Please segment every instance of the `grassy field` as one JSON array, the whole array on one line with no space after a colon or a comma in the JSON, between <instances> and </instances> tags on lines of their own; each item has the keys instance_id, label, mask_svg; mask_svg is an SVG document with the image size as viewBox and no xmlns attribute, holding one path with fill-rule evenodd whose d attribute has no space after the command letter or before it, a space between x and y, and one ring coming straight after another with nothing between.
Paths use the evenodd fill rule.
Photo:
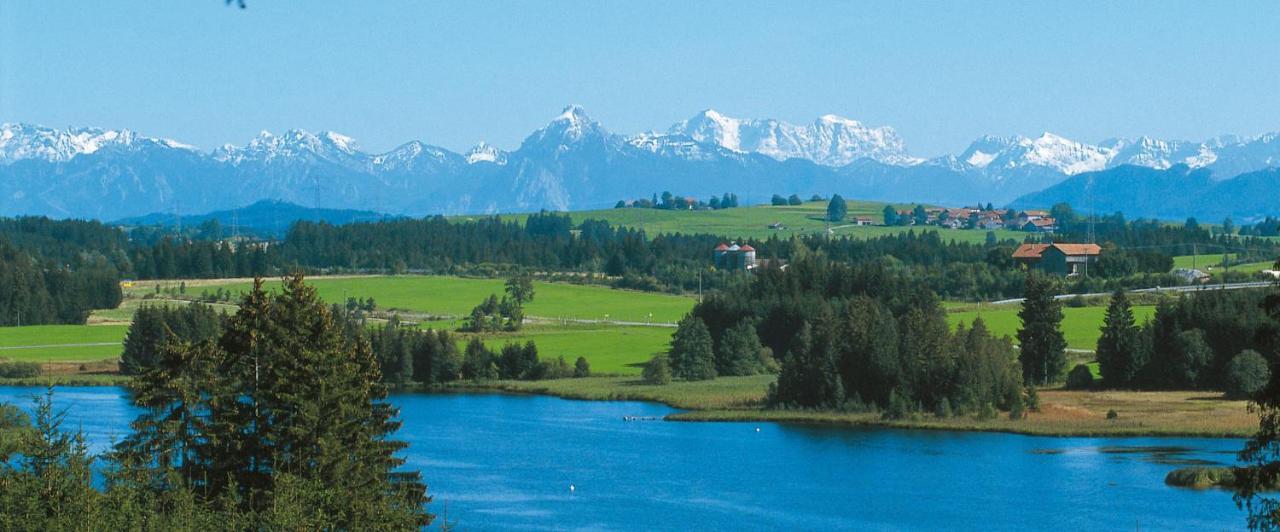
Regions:
<instances>
[{"instance_id":1,"label":"grassy field","mask_svg":"<svg viewBox=\"0 0 1280 532\"><path fill-rule=\"evenodd\" d=\"M1098 305L1088 307L1063 307L1064 316L1062 329L1070 349L1095 349L1105 314L1106 308ZM947 318L953 327L961 323L970 324L980 315L989 329L998 336L1003 335L1014 337L1022 324L1018 314L1020 305L985 306L982 311L968 310L948 313ZM1154 315L1155 306L1134 306L1133 310L1136 322L1141 324Z\"/></svg>"},{"instance_id":2,"label":"grassy field","mask_svg":"<svg viewBox=\"0 0 1280 532\"><path fill-rule=\"evenodd\" d=\"M566 325L538 325L528 326L518 333L504 334L486 337L485 344L496 350L505 344L514 342L523 343L531 339L536 343L540 357L548 360L562 355L570 365L581 355L589 361L593 373L602 374L639 375L642 365L656 354L665 352L669 345L674 328L658 327L629 327L588 324Z\"/></svg>"},{"instance_id":3,"label":"grassy field","mask_svg":"<svg viewBox=\"0 0 1280 532\"><path fill-rule=\"evenodd\" d=\"M379 309L408 311L453 316L464 316L490 294L501 296L504 290L504 279L480 279L439 276L403 276L318 277L307 279L327 302L340 303L349 297L374 298ZM535 299L524 308L527 316L536 317L645 322L676 322L696 303L693 298L646 292L616 290L596 285L578 285L559 283L535 282ZM251 280L186 280L186 296L195 296L219 286L233 292L247 291L251 286ZM156 282L139 282L127 292L133 298L153 293ZM279 288L279 279L266 282L268 289ZM165 287L177 285L178 281L159 281Z\"/></svg>"},{"instance_id":4,"label":"grassy field","mask_svg":"<svg viewBox=\"0 0 1280 532\"><path fill-rule=\"evenodd\" d=\"M0 328L0 359L39 362L90 362L119 357L123 338L128 327L121 325L42 325L38 326L8 327Z\"/></svg>"},{"instance_id":5,"label":"grassy field","mask_svg":"<svg viewBox=\"0 0 1280 532\"><path fill-rule=\"evenodd\" d=\"M1247 410L1245 401L1224 401L1217 393L1179 391L1157 392L1043 390L1039 392L1041 408L1021 420L1010 420L1005 414L988 421L966 416L943 419L930 415L901 420L885 420L876 412L839 412L776 410L763 408L767 386L774 376L724 377L702 382L677 382L662 386L647 385L632 377L600 377L531 382L503 381L492 383L456 385L462 389L482 388L592 400L638 400L659 402L688 411L671 415L668 419L680 421L768 421L945 430L986 431L1061 436L1131 436L1146 435L1224 437L1246 437L1257 430L1258 418ZM1118 418L1106 419L1109 410L1116 410Z\"/></svg>"},{"instance_id":6,"label":"grassy field","mask_svg":"<svg viewBox=\"0 0 1280 532\"><path fill-rule=\"evenodd\" d=\"M603 286L536 283L536 300L527 306L528 315L548 317L530 325L518 334L487 335L485 343L496 348L508 342L535 341L543 358L562 356L571 363L580 356L586 357L596 373L638 375L640 364L666 349L674 328L658 327L574 323L560 318L645 322L675 322L693 307L693 298L610 289ZM184 305L190 302L178 299L138 299L154 293L155 282L141 282L128 290L128 297L119 308L93 312L89 325L44 326L0 328L0 358L46 363L46 371L64 371L66 364L110 360L120 357L120 344L134 312L143 305ZM462 316L489 294L502 294L503 280L416 276L317 278L309 280L326 300L338 302L347 297L373 297L381 309L395 309L440 315ZM236 291L249 289L249 280L187 281L186 296L194 296L215 286ZM420 327L457 329L461 324L458 319L417 321ZM217 304L219 311L235 312L235 305ZM271 287L278 287L280 281L271 281Z\"/></svg>"},{"instance_id":7,"label":"grassy field","mask_svg":"<svg viewBox=\"0 0 1280 532\"><path fill-rule=\"evenodd\" d=\"M1224 254L1203 254L1192 256L1193 255L1177 256L1173 258L1175 268L1196 268L1209 273L1225 270L1222 264ZM1255 273L1275 268L1275 261L1259 261L1247 263L1230 265L1229 270L1244 273ZM1234 257L1235 253L1229 256Z\"/></svg>"},{"instance_id":8,"label":"grassy field","mask_svg":"<svg viewBox=\"0 0 1280 532\"><path fill-rule=\"evenodd\" d=\"M819 234L828 227L823 218L828 204L824 202L809 202L796 206L774 206L764 205L709 211L678 211L640 208L608 209L568 212L575 224L585 219L607 220L612 224L643 229L650 235L665 233L708 233L733 238L753 238L766 239L774 235L785 238L795 235ZM843 227L847 222L832 225L834 235L845 235L857 238L869 238L906 232L910 227L856 226ZM877 224L882 223L885 203L849 200L847 221L857 216L869 216ZM915 230L939 231L945 239L980 243L986 240L986 230L956 230L928 227ZM1022 240L1024 233L1014 231L996 230L997 237ZM528 214L510 214L503 217L522 221ZM781 222L783 229L771 229L768 225ZM901 204L894 207L900 209L910 209L913 205Z\"/></svg>"}]
</instances>

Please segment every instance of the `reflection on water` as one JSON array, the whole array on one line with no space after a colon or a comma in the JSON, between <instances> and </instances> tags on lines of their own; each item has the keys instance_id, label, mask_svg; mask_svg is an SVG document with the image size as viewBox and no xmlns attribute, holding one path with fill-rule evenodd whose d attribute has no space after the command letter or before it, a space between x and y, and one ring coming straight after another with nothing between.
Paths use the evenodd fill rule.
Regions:
<instances>
[{"instance_id":1,"label":"reflection on water","mask_svg":"<svg viewBox=\"0 0 1280 532\"><path fill-rule=\"evenodd\" d=\"M1041 530L1216 530L1241 528L1245 519L1226 492L1177 490L1164 485L1163 478L1173 468L1190 463L1231 463L1241 440L1178 438L1047 438L1005 434L832 427L759 423L626 422L625 416L662 418L673 409L648 403L571 401L544 397L485 394L457 395L402 394L393 396L404 423L397 437L411 443L406 453L408 466L421 469L434 499L430 509L467 530L516 529L666 530L716 529L859 530L937 529L960 530L1036 529ZM124 434L134 413L118 388L60 388L55 404L67 410L67 428L82 428L96 452ZM0 388L0 401L11 400L29 408L33 388Z\"/></svg>"}]
</instances>

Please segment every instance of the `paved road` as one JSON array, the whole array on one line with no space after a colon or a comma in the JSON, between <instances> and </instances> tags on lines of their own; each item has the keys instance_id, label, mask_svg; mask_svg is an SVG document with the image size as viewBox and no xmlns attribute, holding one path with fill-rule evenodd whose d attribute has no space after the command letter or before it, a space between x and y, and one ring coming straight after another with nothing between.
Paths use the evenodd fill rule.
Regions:
<instances>
[{"instance_id":1,"label":"paved road","mask_svg":"<svg viewBox=\"0 0 1280 532\"><path fill-rule=\"evenodd\" d=\"M1255 288L1262 288L1273 286L1274 282L1263 281L1259 282L1250 282L1166 287L1146 288L1129 290L1128 293L1159 293L1190 292ZM1076 297L1102 297L1111 296L1110 292L1102 293L1076 294L1064 294L1056 296L1055 299L1064 300ZM989 302L993 305L1014 304L1023 302L1025 298L1015 298Z\"/></svg>"}]
</instances>

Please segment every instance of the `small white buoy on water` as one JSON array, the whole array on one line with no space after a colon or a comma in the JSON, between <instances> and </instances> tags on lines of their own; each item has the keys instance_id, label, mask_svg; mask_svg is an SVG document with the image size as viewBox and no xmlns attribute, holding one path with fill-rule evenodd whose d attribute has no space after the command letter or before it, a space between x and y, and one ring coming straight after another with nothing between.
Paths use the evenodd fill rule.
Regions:
<instances>
[{"instance_id":1,"label":"small white buoy on water","mask_svg":"<svg viewBox=\"0 0 1280 532\"><path fill-rule=\"evenodd\" d=\"M576 488L574 484L571 483L569 487L569 490L571 493L575 491Z\"/></svg>"},{"instance_id":2,"label":"small white buoy on water","mask_svg":"<svg viewBox=\"0 0 1280 532\"><path fill-rule=\"evenodd\" d=\"M756 427L755 430L755 432L760 432L761 429L758 427Z\"/></svg>"}]
</instances>

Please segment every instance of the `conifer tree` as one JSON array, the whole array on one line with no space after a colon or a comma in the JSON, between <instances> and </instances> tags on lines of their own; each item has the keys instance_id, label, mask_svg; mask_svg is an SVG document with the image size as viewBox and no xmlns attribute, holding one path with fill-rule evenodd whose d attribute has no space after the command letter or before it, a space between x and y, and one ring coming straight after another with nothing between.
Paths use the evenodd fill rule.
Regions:
<instances>
[{"instance_id":1,"label":"conifer tree","mask_svg":"<svg viewBox=\"0 0 1280 532\"><path fill-rule=\"evenodd\" d=\"M1113 295L1107 309L1096 350L1096 354L1104 386L1111 388L1118 388L1130 386L1146 362L1140 339L1140 332L1134 318L1130 304L1123 289L1118 289Z\"/></svg>"},{"instance_id":2,"label":"conifer tree","mask_svg":"<svg viewBox=\"0 0 1280 532\"><path fill-rule=\"evenodd\" d=\"M1063 372L1066 362L1065 354L1066 342L1060 327L1063 317L1061 305L1055 298L1054 280L1034 272L1028 274L1025 281L1023 306L1019 313L1022 323L1017 335L1020 346L1019 360L1022 365L1024 382L1036 385L1043 385L1053 381Z\"/></svg>"}]
</instances>

